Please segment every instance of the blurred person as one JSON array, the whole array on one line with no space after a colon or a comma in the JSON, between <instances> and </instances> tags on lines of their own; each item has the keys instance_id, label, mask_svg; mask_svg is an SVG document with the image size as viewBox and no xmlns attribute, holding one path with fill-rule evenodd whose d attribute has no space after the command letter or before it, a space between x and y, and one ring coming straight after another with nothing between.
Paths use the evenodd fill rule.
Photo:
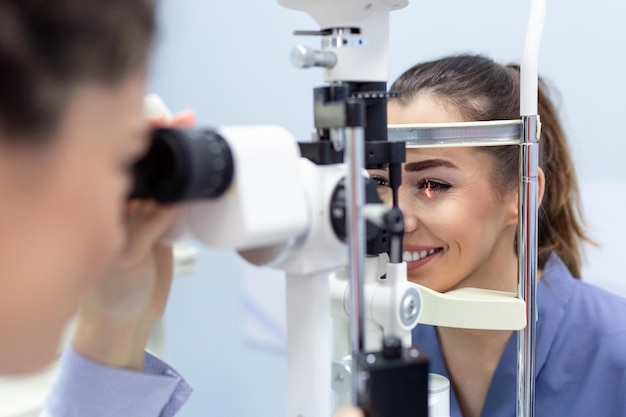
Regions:
<instances>
[{"instance_id":1,"label":"blurred person","mask_svg":"<svg viewBox=\"0 0 626 417\"><path fill-rule=\"evenodd\" d=\"M143 201L126 202L131 181L130 166L147 150L149 125L144 119L143 102L148 56L155 27L154 3L147 0L58 0L52 1L0 0L0 215L0 374L13 375L37 371L57 357L62 331L78 310L72 344L62 357L60 374L51 392L46 413L55 417L83 415L172 415L183 404L191 389L172 368L144 352L149 332L163 312L173 272L171 249L156 242L175 216L177 209ZM183 115L174 122L183 126L193 124L193 115Z\"/></svg>"}]
</instances>

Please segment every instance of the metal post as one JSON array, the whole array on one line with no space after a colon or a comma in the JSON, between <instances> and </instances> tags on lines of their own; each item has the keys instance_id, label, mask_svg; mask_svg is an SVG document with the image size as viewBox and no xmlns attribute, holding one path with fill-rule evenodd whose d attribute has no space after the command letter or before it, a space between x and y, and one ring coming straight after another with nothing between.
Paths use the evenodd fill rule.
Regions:
<instances>
[{"instance_id":1,"label":"metal post","mask_svg":"<svg viewBox=\"0 0 626 417\"><path fill-rule=\"evenodd\" d=\"M347 127L345 138L347 168L346 191L347 232L349 255L350 305L350 334L352 358L356 358L364 349L364 322L363 289L365 241L364 236L364 221L361 210L364 204L364 183L362 170L364 165L364 131L362 127ZM352 403L357 404L357 395L360 390L358 380L360 374L353 369L352 376Z\"/></svg>"},{"instance_id":2,"label":"metal post","mask_svg":"<svg viewBox=\"0 0 626 417\"><path fill-rule=\"evenodd\" d=\"M537 274L538 222L538 169L540 126L539 115L522 116L523 128L523 137L520 146L520 184L519 207L518 260L519 271L518 296L526 302L527 323L526 327L518 332L518 368L517 417L535 417L535 356L537 311L536 296Z\"/></svg>"}]
</instances>

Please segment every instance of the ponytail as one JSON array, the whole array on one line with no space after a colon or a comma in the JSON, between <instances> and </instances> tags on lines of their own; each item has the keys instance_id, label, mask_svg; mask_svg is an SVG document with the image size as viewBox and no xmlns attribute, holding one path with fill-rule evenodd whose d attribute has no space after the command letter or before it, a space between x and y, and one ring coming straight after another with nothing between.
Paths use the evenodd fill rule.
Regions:
<instances>
[{"instance_id":1,"label":"ponytail","mask_svg":"<svg viewBox=\"0 0 626 417\"><path fill-rule=\"evenodd\" d=\"M584 242L595 244L587 234L584 227L578 183L573 162L564 131L558 116L557 110L548 96L548 87L544 81L540 79L538 101L538 111L541 119L542 127L540 142L540 155L539 166L543 169L545 176L545 188L543 200L539 212L539 236L538 263L541 268L545 265L551 251L556 252L574 276L579 278L582 262L582 246ZM512 68L519 76L519 67L508 66Z\"/></svg>"}]
</instances>

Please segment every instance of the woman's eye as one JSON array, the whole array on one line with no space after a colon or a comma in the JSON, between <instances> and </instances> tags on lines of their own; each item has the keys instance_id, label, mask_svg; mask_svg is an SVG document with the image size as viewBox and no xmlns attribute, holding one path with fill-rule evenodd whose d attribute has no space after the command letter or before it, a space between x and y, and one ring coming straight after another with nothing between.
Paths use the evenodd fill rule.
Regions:
<instances>
[{"instance_id":1,"label":"woman's eye","mask_svg":"<svg viewBox=\"0 0 626 417\"><path fill-rule=\"evenodd\" d=\"M389 187L390 185L388 179L381 176L375 175L371 175L370 178L376 182L379 187Z\"/></svg>"},{"instance_id":2,"label":"woman's eye","mask_svg":"<svg viewBox=\"0 0 626 417\"><path fill-rule=\"evenodd\" d=\"M418 189L423 192L427 197L432 198L438 193L444 192L450 189L451 185L444 182L428 179L422 179L418 184Z\"/></svg>"},{"instance_id":3,"label":"woman's eye","mask_svg":"<svg viewBox=\"0 0 626 417\"><path fill-rule=\"evenodd\" d=\"M371 173L370 178L377 183L377 189L378 195L382 202L386 204L391 204L392 198L392 194L389 182L387 178L380 175L372 174Z\"/></svg>"}]
</instances>

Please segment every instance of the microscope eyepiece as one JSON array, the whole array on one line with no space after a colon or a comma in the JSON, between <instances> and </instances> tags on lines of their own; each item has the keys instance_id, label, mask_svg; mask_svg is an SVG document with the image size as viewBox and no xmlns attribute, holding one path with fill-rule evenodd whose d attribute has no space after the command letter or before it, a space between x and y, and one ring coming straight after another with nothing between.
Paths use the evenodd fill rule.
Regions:
<instances>
[{"instance_id":1,"label":"microscope eyepiece","mask_svg":"<svg viewBox=\"0 0 626 417\"><path fill-rule=\"evenodd\" d=\"M151 146L145 156L133 165L134 185L129 198L143 198L152 199L162 203L170 203L201 199L208 199L220 196L230 185L233 178L234 166L232 154L226 140L215 131L207 130L168 128L159 128L152 132Z\"/></svg>"}]
</instances>

